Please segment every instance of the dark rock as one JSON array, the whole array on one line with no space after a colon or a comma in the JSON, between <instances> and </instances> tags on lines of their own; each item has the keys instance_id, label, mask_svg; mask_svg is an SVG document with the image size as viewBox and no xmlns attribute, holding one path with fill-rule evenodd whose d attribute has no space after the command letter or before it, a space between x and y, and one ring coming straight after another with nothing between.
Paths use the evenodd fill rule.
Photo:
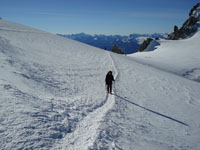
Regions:
<instances>
[{"instance_id":1,"label":"dark rock","mask_svg":"<svg viewBox=\"0 0 200 150\"><path fill-rule=\"evenodd\" d=\"M196 31L197 33L198 28L197 27L198 25L197 24L198 18L196 18L193 16L192 16L194 11L199 7L200 7L200 3L199 3L195 5L191 10L189 14L189 18L185 21L181 28L179 30L178 28L175 24L174 28L174 32L171 33L171 35L170 33L166 39L171 40L176 40L181 39L179 38L185 39L189 36L193 35Z\"/></svg>"},{"instance_id":2,"label":"dark rock","mask_svg":"<svg viewBox=\"0 0 200 150\"><path fill-rule=\"evenodd\" d=\"M145 50L153 39L151 38L147 38L142 44L138 50L138 52L141 52Z\"/></svg>"},{"instance_id":3,"label":"dark rock","mask_svg":"<svg viewBox=\"0 0 200 150\"><path fill-rule=\"evenodd\" d=\"M199 6L200 8L200 3L197 3L191 10L189 14L189 16L193 16L192 15L195 9L196 10Z\"/></svg>"}]
</instances>

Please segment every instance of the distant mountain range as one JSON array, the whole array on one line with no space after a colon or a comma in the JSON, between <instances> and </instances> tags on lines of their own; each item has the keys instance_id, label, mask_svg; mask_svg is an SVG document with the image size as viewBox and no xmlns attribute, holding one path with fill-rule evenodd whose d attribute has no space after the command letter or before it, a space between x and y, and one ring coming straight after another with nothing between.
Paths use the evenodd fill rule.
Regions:
<instances>
[{"instance_id":1,"label":"distant mountain range","mask_svg":"<svg viewBox=\"0 0 200 150\"><path fill-rule=\"evenodd\" d=\"M142 43L142 42L148 38L166 38L167 34L160 33L148 34L131 34L127 36L115 35L91 35L83 33L79 33L77 34L72 34L68 35L58 34L57 35L68 38L85 43L96 47L104 49L105 48L108 50L112 50L112 49L115 43L122 51L123 51L127 54L135 53L138 49Z\"/></svg>"}]
</instances>

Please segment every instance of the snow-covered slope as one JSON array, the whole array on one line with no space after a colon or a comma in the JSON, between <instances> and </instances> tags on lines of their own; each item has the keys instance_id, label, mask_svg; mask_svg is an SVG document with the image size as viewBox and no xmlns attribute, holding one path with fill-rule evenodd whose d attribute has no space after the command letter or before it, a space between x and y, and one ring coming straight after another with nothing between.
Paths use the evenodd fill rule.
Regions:
<instances>
[{"instance_id":1,"label":"snow-covered slope","mask_svg":"<svg viewBox=\"0 0 200 150\"><path fill-rule=\"evenodd\" d=\"M169 40L165 40L155 41L154 39L144 51L145 51L149 53L138 53L131 55L134 59L141 63L173 73L187 78L195 81L199 81L200 83L200 48L199 44L200 38L200 3L197 3L192 9L189 15L190 16L188 20L184 23L181 29L180 30L182 31L178 31L177 35L175 33L171 33L175 36L181 35L178 34L183 34L187 35L187 39L183 40L177 40L173 41ZM189 31L194 31L190 33ZM152 51L154 52L149 52L147 51Z\"/></svg>"},{"instance_id":2,"label":"snow-covered slope","mask_svg":"<svg viewBox=\"0 0 200 150\"><path fill-rule=\"evenodd\" d=\"M200 47L199 43L200 39L200 29L194 36L188 39L182 40L174 40L176 41L168 40L160 40L159 43L161 45L156 45L156 47L149 47L151 48L147 50L150 51L150 49L154 50L155 51L147 52L140 52L130 55L132 57L136 60L144 64L152 66L163 70L177 74L196 81L200 81Z\"/></svg>"},{"instance_id":3,"label":"snow-covered slope","mask_svg":"<svg viewBox=\"0 0 200 150\"><path fill-rule=\"evenodd\" d=\"M112 110L110 110L105 119L107 120L102 125L100 134L95 143L95 149L110 149L115 148L118 150L134 150L132 149L141 150L199 150L200 144L200 120L199 116L200 110L200 93L199 91L200 87L199 83L178 76L167 72L164 72L158 69L138 63L132 58L122 57L118 55L112 55L119 74L115 87L116 87L116 104Z\"/></svg>"},{"instance_id":4,"label":"snow-covered slope","mask_svg":"<svg viewBox=\"0 0 200 150\"><path fill-rule=\"evenodd\" d=\"M0 60L1 64L0 71L0 101L1 105L0 114L0 149L47 149L51 148L56 141L62 139L66 135L73 132L76 128L77 124L87 115L106 103L107 98L104 87L104 76L108 70L113 69L109 57L107 53L103 52L99 49L61 37L51 34L5 21L0 19ZM109 108L105 107L104 112Z\"/></svg>"},{"instance_id":5,"label":"snow-covered slope","mask_svg":"<svg viewBox=\"0 0 200 150\"><path fill-rule=\"evenodd\" d=\"M200 112L200 91L199 93L200 83L178 76L166 71L169 67L161 64L156 67L147 65L146 59L141 56L127 57L115 54L48 33L31 28L9 22L4 20L0 20L0 120L0 149L10 150L25 149L58 150L56 149L69 150L100 150L104 149L127 150L137 149L138 150L184 150L198 150L200 146L200 120L199 116ZM114 87L115 94L111 95L106 93L104 82L105 76L108 70L112 70L116 80ZM160 46L165 54L165 48L173 46L181 52L180 48L189 46L192 42L197 49L196 40L187 39L173 44L163 41ZM195 61L192 61L188 66L196 66ZM179 58L178 53L175 57Z\"/></svg>"}]
</instances>

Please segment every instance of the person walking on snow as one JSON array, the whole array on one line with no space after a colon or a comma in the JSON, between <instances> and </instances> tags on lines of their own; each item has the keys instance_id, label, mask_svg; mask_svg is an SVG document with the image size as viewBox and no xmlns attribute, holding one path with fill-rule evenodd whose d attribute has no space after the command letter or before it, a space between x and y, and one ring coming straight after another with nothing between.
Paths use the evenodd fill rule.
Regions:
<instances>
[{"instance_id":1,"label":"person walking on snow","mask_svg":"<svg viewBox=\"0 0 200 150\"><path fill-rule=\"evenodd\" d=\"M105 82L107 86L107 92L111 94L112 94L112 81L115 81L113 75L112 76L112 71L109 71L106 76L105 81Z\"/></svg>"}]
</instances>

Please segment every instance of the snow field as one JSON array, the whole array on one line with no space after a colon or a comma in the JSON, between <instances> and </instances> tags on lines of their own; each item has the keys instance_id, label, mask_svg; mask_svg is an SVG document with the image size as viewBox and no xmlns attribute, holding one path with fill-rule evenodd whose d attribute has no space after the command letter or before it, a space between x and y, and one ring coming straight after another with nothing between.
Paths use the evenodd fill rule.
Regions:
<instances>
[{"instance_id":1,"label":"snow field","mask_svg":"<svg viewBox=\"0 0 200 150\"><path fill-rule=\"evenodd\" d=\"M200 112L200 103L199 99L200 95L198 91L200 84L169 73L164 72L159 70L136 62L131 58L123 57L113 54L112 56L119 74L116 84L115 97L116 95L116 104L113 109L111 109L105 118L105 120L101 127L102 129L94 145L94 149L112 149L114 144L115 149L136 149L140 150L145 149L168 149L172 150L177 149L191 149L198 150L199 145L200 125L200 121L198 115Z\"/></svg>"},{"instance_id":2,"label":"snow field","mask_svg":"<svg viewBox=\"0 0 200 150\"><path fill-rule=\"evenodd\" d=\"M200 36L200 32L198 31L195 35L190 38L182 40L162 40L156 41L161 45L156 45L156 47L151 45L148 47L147 51L151 51L149 52L144 52L140 53L140 52L130 55L134 60L139 62L156 68L165 71L176 74L195 81L200 81L200 65L199 67L200 61L200 55L199 46Z\"/></svg>"},{"instance_id":3,"label":"snow field","mask_svg":"<svg viewBox=\"0 0 200 150\"><path fill-rule=\"evenodd\" d=\"M199 91L200 85L198 81L199 56L198 47L199 32L189 39L174 42L172 41L160 41L160 44L155 51L137 54L131 57L127 57L111 53L77 42L48 33L31 28L15 24L4 20L0 20L0 116L0 149L10 150L27 149L55 150L59 149L102 150L100 149L130 150L134 149L141 150L199 150L200 144L200 121L199 117L200 111L200 95ZM104 84L106 72L112 70L115 77L114 95L107 95ZM193 77L187 80L188 76Z\"/></svg>"},{"instance_id":4,"label":"snow field","mask_svg":"<svg viewBox=\"0 0 200 150\"><path fill-rule=\"evenodd\" d=\"M104 77L108 71L112 66L108 58L108 54L96 48L77 42L63 38L47 33L36 31L32 29L22 27L0 19L1 28L0 33L1 51L0 49L1 73L0 85L1 91L1 108L0 112L1 124L0 128L1 140L0 147L4 149L18 149L22 148L31 149L51 149L55 143L64 138L66 134L74 132L78 123L89 114L104 104L106 95L104 87ZM2 27L6 23L6 27Z\"/></svg>"},{"instance_id":5,"label":"snow field","mask_svg":"<svg viewBox=\"0 0 200 150\"><path fill-rule=\"evenodd\" d=\"M56 145L53 149L62 149L77 150L81 149L81 150L93 149L92 147L94 142L96 139L99 133L99 131L98 130L101 124L104 120L104 117L110 109L114 106L115 102L115 96L110 94L107 94L104 103L92 112L87 115L84 119L79 122L76 128L77 128L74 132L67 135L63 138L61 142ZM115 79L117 78L118 74L118 73L115 66L111 56L109 52L107 52L115 73L114 78Z\"/></svg>"}]
</instances>

